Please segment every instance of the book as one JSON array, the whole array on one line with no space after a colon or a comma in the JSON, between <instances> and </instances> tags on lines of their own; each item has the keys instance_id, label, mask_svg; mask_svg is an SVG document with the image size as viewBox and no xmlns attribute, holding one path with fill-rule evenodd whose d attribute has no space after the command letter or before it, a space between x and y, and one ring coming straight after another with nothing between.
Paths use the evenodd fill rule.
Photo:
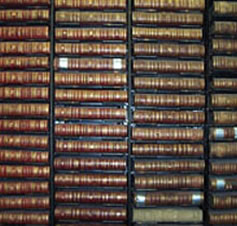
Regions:
<instances>
[{"instance_id":1,"label":"book","mask_svg":"<svg viewBox=\"0 0 237 226\"><path fill-rule=\"evenodd\" d=\"M236 157L237 155L237 143L233 142L221 142L215 143L211 142L210 145L210 156L213 157L217 158L232 157Z\"/></svg>"}]
</instances>

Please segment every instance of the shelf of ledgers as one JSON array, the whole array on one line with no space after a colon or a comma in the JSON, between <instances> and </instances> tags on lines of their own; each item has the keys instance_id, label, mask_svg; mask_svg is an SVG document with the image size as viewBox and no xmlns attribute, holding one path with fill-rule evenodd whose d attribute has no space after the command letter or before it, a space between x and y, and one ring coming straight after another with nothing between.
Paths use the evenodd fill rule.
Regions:
<instances>
[{"instance_id":1,"label":"shelf of ledgers","mask_svg":"<svg viewBox=\"0 0 237 226\"><path fill-rule=\"evenodd\" d=\"M49 224L49 209L50 205L49 192L49 175L50 177L48 135L49 129L48 125L49 119L49 84L50 80L49 65L49 56L50 50L49 31L50 13L49 0L45 0L40 2L34 1L35 2L27 1L25 5L11 1L0 1L0 165L0 223L13 225L28 224Z\"/></svg>"},{"instance_id":2,"label":"shelf of ledgers","mask_svg":"<svg viewBox=\"0 0 237 226\"><path fill-rule=\"evenodd\" d=\"M55 0L55 57L54 61L55 97L55 147L54 162L55 174L54 178L55 186L55 223L74 224L81 224L86 221L86 225L94 225L98 222L113 225L123 225L127 220L127 155L128 151L127 138L127 108L128 102L127 79L127 15L126 11L127 7L126 1L106 1L101 5L99 1L67 1Z\"/></svg>"},{"instance_id":3,"label":"shelf of ledgers","mask_svg":"<svg viewBox=\"0 0 237 226\"><path fill-rule=\"evenodd\" d=\"M236 149L237 145L236 141L237 135L236 119L237 115L236 110L237 104L236 100L237 82L236 78L237 60L236 54L237 48L237 42L236 38L237 30L237 1L214 1L212 7L212 20L210 37L211 45L211 75L210 100L211 98L210 115L211 119L210 126L210 179L209 222L210 225L214 225L218 224L225 225L233 225L237 224L237 205L236 184L237 180L236 176L237 168L237 164L236 159L237 155Z\"/></svg>"}]
</instances>

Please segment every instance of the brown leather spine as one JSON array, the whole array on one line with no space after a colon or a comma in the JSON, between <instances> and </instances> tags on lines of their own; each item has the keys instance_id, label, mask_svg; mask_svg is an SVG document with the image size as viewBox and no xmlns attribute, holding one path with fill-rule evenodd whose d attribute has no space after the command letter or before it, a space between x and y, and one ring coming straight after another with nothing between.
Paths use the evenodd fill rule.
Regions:
<instances>
[{"instance_id":1,"label":"brown leather spine","mask_svg":"<svg viewBox=\"0 0 237 226\"><path fill-rule=\"evenodd\" d=\"M227 14L228 16L231 15L236 15L237 13L237 4L236 2L220 1L216 1L218 2L214 2L214 12L217 14L223 15Z\"/></svg>"},{"instance_id":2,"label":"brown leather spine","mask_svg":"<svg viewBox=\"0 0 237 226\"><path fill-rule=\"evenodd\" d=\"M126 208L95 208L65 207L56 207L55 212L55 218L59 220L62 219L67 220L65 219L70 219L86 221L125 221L127 218L127 213Z\"/></svg>"},{"instance_id":3,"label":"brown leather spine","mask_svg":"<svg viewBox=\"0 0 237 226\"><path fill-rule=\"evenodd\" d=\"M49 209L50 205L50 201L48 197L1 197L0 200L0 209Z\"/></svg>"},{"instance_id":4,"label":"brown leather spine","mask_svg":"<svg viewBox=\"0 0 237 226\"><path fill-rule=\"evenodd\" d=\"M237 68L237 57L233 57L219 56L214 56L213 59L213 65L214 69L225 70L236 70Z\"/></svg>"},{"instance_id":5,"label":"brown leather spine","mask_svg":"<svg viewBox=\"0 0 237 226\"><path fill-rule=\"evenodd\" d=\"M228 178L224 177L225 178L211 178L210 180L210 184L211 190L215 191L216 190L234 191L237 189L237 178L231 178L233 177ZM221 188L219 187L220 185L218 184L218 180L224 181L225 182L221 184Z\"/></svg>"},{"instance_id":6,"label":"brown leather spine","mask_svg":"<svg viewBox=\"0 0 237 226\"><path fill-rule=\"evenodd\" d=\"M134 60L133 63L133 68L135 72L141 71L148 72L167 73L183 73L181 72L190 73L200 73L204 72L204 62L200 61L170 61L158 60L160 61L152 60Z\"/></svg>"},{"instance_id":7,"label":"brown leather spine","mask_svg":"<svg viewBox=\"0 0 237 226\"><path fill-rule=\"evenodd\" d=\"M225 111L216 111L214 112L213 113L213 117L214 123L219 124L235 124L237 121L237 112Z\"/></svg>"},{"instance_id":8,"label":"brown leather spine","mask_svg":"<svg viewBox=\"0 0 237 226\"><path fill-rule=\"evenodd\" d=\"M50 0L33 0L35 1L29 0L0 0L0 3L2 6L17 5L23 6L21 5L28 6L35 6L48 5L50 4Z\"/></svg>"},{"instance_id":9,"label":"brown leather spine","mask_svg":"<svg viewBox=\"0 0 237 226\"><path fill-rule=\"evenodd\" d=\"M163 56L178 57L182 56L182 57L186 56L187 57L197 57L204 56L205 52L205 49L203 45L193 44L170 44L164 43L166 44L141 43L135 43L134 46L134 54L136 55L140 55L159 56Z\"/></svg>"},{"instance_id":10,"label":"brown leather spine","mask_svg":"<svg viewBox=\"0 0 237 226\"><path fill-rule=\"evenodd\" d=\"M170 40L201 40L203 37L202 30L200 29L180 28L149 28L133 27L133 31L132 32L133 38L148 39Z\"/></svg>"},{"instance_id":11,"label":"brown leather spine","mask_svg":"<svg viewBox=\"0 0 237 226\"><path fill-rule=\"evenodd\" d=\"M200 172L204 171L205 166L205 162L201 160L181 160L177 161L173 160L168 161L162 160L163 161L151 160L145 160L147 161L141 160L136 160L134 164L134 167L135 171L140 172L153 171L157 172L160 171L164 171L168 172L172 171L177 172L185 172L183 171L190 172Z\"/></svg>"},{"instance_id":12,"label":"brown leather spine","mask_svg":"<svg viewBox=\"0 0 237 226\"><path fill-rule=\"evenodd\" d=\"M128 151L128 147L126 142L121 142L101 141L69 141L63 140L65 141L57 140L56 141L56 152L65 152L92 153L90 152L95 153L125 153Z\"/></svg>"},{"instance_id":13,"label":"brown leather spine","mask_svg":"<svg viewBox=\"0 0 237 226\"><path fill-rule=\"evenodd\" d=\"M237 107L237 95L233 94L212 94L211 99L211 103L213 107Z\"/></svg>"},{"instance_id":14,"label":"brown leather spine","mask_svg":"<svg viewBox=\"0 0 237 226\"><path fill-rule=\"evenodd\" d=\"M0 194L6 194L4 195L11 194L25 194L42 193L49 193L49 183L47 182L26 182L28 181L20 182L15 181L13 182L0 182Z\"/></svg>"},{"instance_id":15,"label":"brown leather spine","mask_svg":"<svg viewBox=\"0 0 237 226\"><path fill-rule=\"evenodd\" d=\"M19 69L38 68L46 68L46 70L49 66L49 58L47 57L0 57L0 67L4 69Z\"/></svg>"},{"instance_id":16,"label":"brown leather spine","mask_svg":"<svg viewBox=\"0 0 237 226\"><path fill-rule=\"evenodd\" d=\"M203 145L197 144L133 144L132 149L132 153L135 155L139 155L144 156L142 155L153 156L202 156L204 152L204 148Z\"/></svg>"},{"instance_id":17,"label":"brown leather spine","mask_svg":"<svg viewBox=\"0 0 237 226\"><path fill-rule=\"evenodd\" d=\"M126 204L127 202L127 193L125 192L119 192L113 191L115 192L99 191L69 191L65 192L63 191L60 191L56 192L55 197L56 201L62 203L92 203L121 204Z\"/></svg>"},{"instance_id":18,"label":"brown leather spine","mask_svg":"<svg viewBox=\"0 0 237 226\"><path fill-rule=\"evenodd\" d=\"M48 137L46 136L41 136L19 135L0 135L0 147L11 147L30 148L48 148Z\"/></svg>"},{"instance_id":19,"label":"brown leather spine","mask_svg":"<svg viewBox=\"0 0 237 226\"><path fill-rule=\"evenodd\" d=\"M72 186L78 186L107 187L123 187L127 186L127 176L122 174L56 174L54 180L56 186L61 186L65 187Z\"/></svg>"},{"instance_id":20,"label":"brown leather spine","mask_svg":"<svg viewBox=\"0 0 237 226\"><path fill-rule=\"evenodd\" d=\"M4 9L6 10L0 10L0 20L3 21L9 22L10 21L14 22L23 21L45 21L49 20L49 10L43 10L39 9L35 10L34 9L28 10L23 10L17 9L19 10L14 10L12 9L8 10Z\"/></svg>"},{"instance_id":21,"label":"brown leather spine","mask_svg":"<svg viewBox=\"0 0 237 226\"><path fill-rule=\"evenodd\" d=\"M205 86L205 82L204 79L188 78L164 78L146 77L135 77L134 80L134 87L138 89L150 89L169 90L204 90Z\"/></svg>"},{"instance_id":22,"label":"brown leather spine","mask_svg":"<svg viewBox=\"0 0 237 226\"><path fill-rule=\"evenodd\" d=\"M227 224L236 225L237 223L237 212L235 211L233 212L227 212L223 213L211 212L209 214L209 223L213 225L223 225Z\"/></svg>"},{"instance_id":23,"label":"brown leather spine","mask_svg":"<svg viewBox=\"0 0 237 226\"><path fill-rule=\"evenodd\" d=\"M3 42L1 43L0 44L0 53L3 54L12 54L16 55L21 54L49 54L50 52L50 43L48 42Z\"/></svg>"},{"instance_id":24,"label":"brown leather spine","mask_svg":"<svg viewBox=\"0 0 237 226\"><path fill-rule=\"evenodd\" d=\"M230 40L222 39L213 39L213 48L214 52L219 53L233 53L237 52L237 40L232 40L228 39Z\"/></svg>"},{"instance_id":25,"label":"brown leather spine","mask_svg":"<svg viewBox=\"0 0 237 226\"><path fill-rule=\"evenodd\" d=\"M0 83L3 84L49 84L50 78L50 74L47 72L13 72L7 71L5 72L0 72Z\"/></svg>"},{"instance_id":26,"label":"brown leather spine","mask_svg":"<svg viewBox=\"0 0 237 226\"><path fill-rule=\"evenodd\" d=\"M46 26L41 26L37 27L33 26L26 26L10 27L4 26L6 27L0 27L0 39L16 40L18 41L28 39L48 39L49 37L49 28Z\"/></svg>"},{"instance_id":27,"label":"brown leather spine","mask_svg":"<svg viewBox=\"0 0 237 226\"><path fill-rule=\"evenodd\" d=\"M113 170L111 171L118 170L125 170L126 168L126 161L125 159L107 158L68 158L58 157L60 158L55 158L54 163L54 165L55 169L64 170Z\"/></svg>"},{"instance_id":28,"label":"brown leather spine","mask_svg":"<svg viewBox=\"0 0 237 226\"><path fill-rule=\"evenodd\" d=\"M205 103L205 96L201 95L182 95L162 94L135 94L135 105L137 106L139 105L150 106L179 107L204 107Z\"/></svg>"},{"instance_id":29,"label":"brown leather spine","mask_svg":"<svg viewBox=\"0 0 237 226\"><path fill-rule=\"evenodd\" d=\"M3 119L5 120L0 120L0 131L4 131L21 132L19 131L26 132L47 132L48 130L48 121L46 120L7 120Z\"/></svg>"},{"instance_id":30,"label":"brown leather spine","mask_svg":"<svg viewBox=\"0 0 237 226\"><path fill-rule=\"evenodd\" d=\"M211 172L214 174L222 175L223 174L236 174L237 172L237 163L233 162L212 162L210 165Z\"/></svg>"},{"instance_id":31,"label":"brown leather spine","mask_svg":"<svg viewBox=\"0 0 237 226\"><path fill-rule=\"evenodd\" d=\"M25 116L34 117L45 116L45 117L49 115L49 105L47 104L0 104L0 116Z\"/></svg>"},{"instance_id":32,"label":"brown leather spine","mask_svg":"<svg viewBox=\"0 0 237 226\"><path fill-rule=\"evenodd\" d=\"M236 35L237 31L237 22L231 22L219 21L215 21L214 24L214 33L217 34L232 35Z\"/></svg>"},{"instance_id":33,"label":"brown leather spine","mask_svg":"<svg viewBox=\"0 0 237 226\"><path fill-rule=\"evenodd\" d=\"M203 15L200 13L175 13L163 12L155 13L137 12L133 12L132 18L134 24L158 24L165 25L163 24L172 25L202 25L203 23Z\"/></svg>"},{"instance_id":34,"label":"brown leather spine","mask_svg":"<svg viewBox=\"0 0 237 226\"><path fill-rule=\"evenodd\" d=\"M163 123L174 124L178 123L193 124L197 124L204 123L205 121L205 116L204 112L181 111L152 111L136 110L133 115L133 117L135 122L144 123Z\"/></svg>"},{"instance_id":35,"label":"brown leather spine","mask_svg":"<svg viewBox=\"0 0 237 226\"><path fill-rule=\"evenodd\" d=\"M97 41L104 40L121 40L125 41L127 38L127 33L126 29L120 28L82 28L78 29L66 28L56 28L55 31L55 37L58 41L58 39L75 40L88 40L86 41L93 40L99 40Z\"/></svg>"},{"instance_id":36,"label":"brown leather spine","mask_svg":"<svg viewBox=\"0 0 237 226\"><path fill-rule=\"evenodd\" d=\"M126 13L121 13L115 12L111 13L107 12L89 12L61 11L56 11L55 18L56 16L56 22L65 22L85 24L102 24L119 23L126 24L127 22Z\"/></svg>"},{"instance_id":37,"label":"brown leather spine","mask_svg":"<svg viewBox=\"0 0 237 226\"><path fill-rule=\"evenodd\" d=\"M211 204L213 208L218 209L228 209L237 208L237 196L235 195L218 195L214 194L216 195L212 195L212 200Z\"/></svg>"},{"instance_id":38,"label":"brown leather spine","mask_svg":"<svg viewBox=\"0 0 237 226\"><path fill-rule=\"evenodd\" d=\"M200 189L203 188L204 184L204 178L203 176L195 175L161 175L157 176L136 176L135 179L135 187L138 189L176 189L187 188L191 189L192 188L196 188Z\"/></svg>"},{"instance_id":39,"label":"brown leather spine","mask_svg":"<svg viewBox=\"0 0 237 226\"><path fill-rule=\"evenodd\" d=\"M223 89L237 89L237 79L229 79L225 78L225 79L214 78L213 81L213 86L214 88Z\"/></svg>"},{"instance_id":40,"label":"brown leather spine","mask_svg":"<svg viewBox=\"0 0 237 226\"><path fill-rule=\"evenodd\" d=\"M211 143L210 146L210 155L213 157L221 158L226 157L237 157L237 143L221 143L217 142L219 143Z\"/></svg>"},{"instance_id":41,"label":"brown leather spine","mask_svg":"<svg viewBox=\"0 0 237 226\"><path fill-rule=\"evenodd\" d=\"M40 224L49 224L49 214L44 212L21 212L17 212L3 211L5 212L0 212L0 223L7 224L12 224L12 225L16 224L20 225L31 224L35 225Z\"/></svg>"},{"instance_id":42,"label":"brown leather spine","mask_svg":"<svg viewBox=\"0 0 237 226\"><path fill-rule=\"evenodd\" d=\"M105 125L101 124L95 125L89 124L91 125L85 124L59 124L55 125L55 134L59 136L100 136L119 137L126 137L127 135L127 126L119 125Z\"/></svg>"},{"instance_id":43,"label":"brown leather spine","mask_svg":"<svg viewBox=\"0 0 237 226\"><path fill-rule=\"evenodd\" d=\"M0 161L3 162L9 162L28 163L49 163L49 152L40 152L32 151L14 150L7 150L1 149L0 152Z\"/></svg>"},{"instance_id":44,"label":"brown leather spine","mask_svg":"<svg viewBox=\"0 0 237 226\"><path fill-rule=\"evenodd\" d=\"M36 99L47 100L49 97L49 90L48 88L30 87L4 87L0 88L0 98L3 99Z\"/></svg>"},{"instance_id":45,"label":"brown leather spine","mask_svg":"<svg viewBox=\"0 0 237 226\"><path fill-rule=\"evenodd\" d=\"M237 133L234 127L226 127L224 128L210 128L209 137L209 139L214 140L220 140L224 139L231 140L236 139Z\"/></svg>"},{"instance_id":46,"label":"brown leather spine","mask_svg":"<svg viewBox=\"0 0 237 226\"><path fill-rule=\"evenodd\" d=\"M103 86L122 86L127 84L127 76L126 74L112 73L62 73L56 72L55 75L55 84L62 85L89 85L89 86L93 85L98 86L98 85Z\"/></svg>"},{"instance_id":47,"label":"brown leather spine","mask_svg":"<svg viewBox=\"0 0 237 226\"><path fill-rule=\"evenodd\" d=\"M134 3L135 8L153 9L168 10L204 10L205 8L205 1L203 0L173 0L169 1L163 0L145 0L147 1L139 0L135 0Z\"/></svg>"},{"instance_id":48,"label":"brown leather spine","mask_svg":"<svg viewBox=\"0 0 237 226\"><path fill-rule=\"evenodd\" d=\"M92 9L96 10L111 9L126 9L126 0L95 0L91 1L85 0L64 1L65 0L56 0L55 3L55 7L58 8L64 8L83 9Z\"/></svg>"},{"instance_id":49,"label":"brown leather spine","mask_svg":"<svg viewBox=\"0 0 237 226\"><path fill-rule=\"evenodd\" d=\"M128 96L127 91L113 90L85 90L67 89L56 89L55 93L55 97L57 101L70 101L89 102L127 102L127 100Z\"/></svg>"}]
</instances>

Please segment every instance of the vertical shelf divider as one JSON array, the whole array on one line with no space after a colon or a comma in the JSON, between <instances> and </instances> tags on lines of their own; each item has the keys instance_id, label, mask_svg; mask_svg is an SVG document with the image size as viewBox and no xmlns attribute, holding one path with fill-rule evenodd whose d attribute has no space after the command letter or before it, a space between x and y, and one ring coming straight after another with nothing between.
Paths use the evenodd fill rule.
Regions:
<instances>
[{"instance_id":1,"label":"vertical shelf divider","mask_svg":"<svg viewBox=\"0 0 237 226\"><path fill-rule=\"evenodd\" d=\"M55 192L54 183L54 98L54 69L54 21L55 15L54 4L54 0L51 0L50 11L50 119L49 126L50 126L49 130L50 132L49 136L49 141L50 161L50 225L55 225L54 220L54 206L55 208L54 197Z\"/></svg>"},{"instance_id":2,"label":"vertical shelf divider","mask_svg":"<svg viewBox=\"0 0 237 226\"><path fill-rule=\"evenodd\" d=\"M127 164L128 162L127 168L128 182L127 193L128 197L127 206L127 212L128 226L132 225L132 174L131 176L132 168L132 161L131 157L132 153L132 145L131 141L132 137L132 130L131 126L132 116L132 20L132 0L127 0L127 51L128 49L127 56L127 66L128 86L128 157Z\"/></svg>"}]
</instances>

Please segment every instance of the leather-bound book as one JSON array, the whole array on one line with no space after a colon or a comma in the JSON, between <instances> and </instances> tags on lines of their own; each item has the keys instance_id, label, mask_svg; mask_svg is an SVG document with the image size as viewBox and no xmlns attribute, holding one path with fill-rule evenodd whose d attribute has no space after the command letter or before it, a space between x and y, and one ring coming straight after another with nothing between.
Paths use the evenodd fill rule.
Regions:
<instances>
[{"instance_id":1,"label":"leather-bound book","mask_svg":"<svg viewBox=\"0 0 237 226\"><path fill-rule=\"evenodd\" d=\"M224 175L227 174L236 174L237 172L237 164L236 162L228 161L220 161L216 162L211 162L210 166L210 170L212 174Z\"/></svg>"},{"instance_id":2,"label":"leather-bound book","mask_svg":"<svg viewBox=\"0 0 237 226\"><path fill-rule=\"evenodd\" d=\"M213 119L214 123L219 124L236 124L237 120L237 112L227 111L214 111L213 114Z\"/></svg>"},{"instance_id":3,"label":"leather-bound book","mask_svg":"<svg viewBox=\"0 0 237 226\"><path fill-rule=\"evenodd\" d=\"M237 95L235 94L212 94L211 97L211 103L213 107L223 107L227 108L232 107L237 107Z\"/></svg>"},{"instance_id":4,"label":"leather-bound book","mask_svg":"<svg viewBox=\"0 0 237 226\"><path fill-rule=\"evenodd\" d=\"M235 177L218 177L216 178L211 178L210 181L210 189L214 191L235 191L237 188L237 178Z\"/></svg>"},{"instance_id":5,"label":"leather-bound book","mask_svg":"<svg viewBox=\"0 0 237 226\"><path fill-rule=\"evenodd\" d=\"M226 79L218 78L214 78L213 81L213 87L219 89L237 89L237 79L230 79L224 78Z\"/></svg>"},{"instance_id":6,"label":"leather-bound book","mask_svg":"<svg viewBox=\"0 0 237 226\"><path fill-rule=\"evenodd\" d=\"M237 68L237 57L218 56L214 56L213 59L213 65L214 69L223 70L236 70Z\"/></svg>"},{"instance_id":7,"label":"leather-bound book","mask_svg":"<svg viewBox=\"0 0 237 226\"><path fill-rule=\"evenodd\" d=\"M213 31L215 34L224 35L236 35L237 29L237 22L233 22L219 21L215 21L214 23L214 27Z\"/></svg>"},{"instance_id":8,"label":"leather-bound book","mask_svg":"<svg viewBox=\"0 0 237 226\"><path fill-rule=\"evenodd\" d=\"M216 53L233 53L237 52L237 40L225 39L213 39L212 43L213 47L213 51Z\"/></svg>"},{"instance_id":9,"label":"leather-bound book","mask_svg":"<svg viewBox=\"0 0 237 226\"><path fill-rule=\"evenodd\" d=\"M217 142L219 143L210 143L210 156L213 157L219 158L228 157L237 157L237 143L233 142L232 143L228 142L229 143L223 142L224 143Z\"/></svg>"},{"instance_id":10,"label":"leather-bound book","mask_svg":"<svg viewBox=\"0 0 237 226\"><path fill-rule=\"evenodd\" d=\"M219 15L229 15L227 16L231 15L236 16L237 12L237 4L236 2L220 1L215 1L214 4L214 12Z\"/></svg>"},{"instance_id":11,"label":"leather-bound book","mask_svg":"<svg viewBox=\"0 0 237 226\"><path fill-rule=\"evenodd\" d=\"M221 127L223 128L210 128L209 137L210 140L222 140L224 139L229 140L233 140L237 138L237 127L223 127L225 128Z\"/></svg>"},{"instance_id":12,"label":"leather-bound book","mask_svg":"<svg viewBox=\"0 0 237 226\"><path fill-rule=\"evenodd\" d=\"M237 213L234 209L234 211L226 212L209 212L209 223L212 225L236 225L237 223Z\"/></svg>"},{"instance_id":13,"label":"leather-bound book","mask_svg":"<svg viewBox=\"0 0 237 226\"><path fill-rule=\"evenodd\" d=\"M221 193L221 195L213 194L211 200L211 206L216 209L232 209L237 208L237 196L233 194L234 195L230 194L226 194L222 195Z\"/></svg>"}]
</instances>

